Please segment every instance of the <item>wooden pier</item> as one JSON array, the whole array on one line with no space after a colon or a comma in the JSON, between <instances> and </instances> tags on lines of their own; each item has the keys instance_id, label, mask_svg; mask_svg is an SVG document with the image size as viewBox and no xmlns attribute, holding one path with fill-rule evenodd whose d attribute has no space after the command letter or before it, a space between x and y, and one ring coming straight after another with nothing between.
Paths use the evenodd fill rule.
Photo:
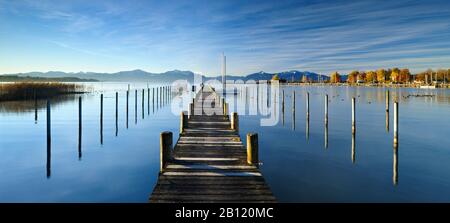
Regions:
<instances>
[{"instance_id":1,"label":"wooden pier","mask_svg":"<svg viewBox=\"0 0 450 223\"><path fill-rule=\"evenodd\" d=\"M246 202L250 203L257 202L277 202L259 170L257 134L247 134L247 147L245 147L240 139L237 114L228 115L227 106L213 88L208 86L201 89L196 95L190 108L189 114L181 113L180 136L176 144L172 149L172 133L168 132L161 133L161 169L157 183L149 199L150 202L160 203L185 202ZM216 112L211 116L211 110Z\"/></svg>"}]
</instances>

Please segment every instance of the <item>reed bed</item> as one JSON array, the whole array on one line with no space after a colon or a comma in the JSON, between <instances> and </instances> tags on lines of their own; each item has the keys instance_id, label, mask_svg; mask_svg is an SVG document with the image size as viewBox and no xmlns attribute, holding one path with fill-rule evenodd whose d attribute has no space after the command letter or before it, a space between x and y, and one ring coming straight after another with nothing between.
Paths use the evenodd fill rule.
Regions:
<instances>
[{"instance_id":1,"label":"reed bed","mask_svg":"<svg viewBox=\"0 0 450 223\"><path fill-rule=\"evenodd\" d=\"M57 96L66 95L71 94L84 93L84 89L82 85L70 83L52 82L15 82L13 83L0 83L0 101L12 101L48 99Z\"/></svg>"}]
</instances>

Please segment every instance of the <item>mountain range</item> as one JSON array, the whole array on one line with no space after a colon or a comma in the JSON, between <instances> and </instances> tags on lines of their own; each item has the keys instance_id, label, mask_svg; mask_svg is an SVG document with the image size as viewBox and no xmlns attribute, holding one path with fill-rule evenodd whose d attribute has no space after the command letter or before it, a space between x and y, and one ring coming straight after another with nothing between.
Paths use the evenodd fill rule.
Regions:
<instances>
[{"instance_id":1,"label":"mountain range","mask_svg":"<svg viewBox=\"0 0 450 223\"><path fill-rule=\"evenodd\" d=\"M194 80L194 73L190 71L184 71L176 70L159 73L152 73L141 70L122 71L113 73L80 72L75 73L71 72L50 71L48 72L34 72L10 74L4 74L7 75L16 75L20 77L31 77L54 78L65 78L72 77L102 81L126 82L135 81L140 81L156 83L164 83L171 82L182 79L191 82ZM278 74L279 78L291 81L300 81L305 74L310 80L318 80L320 75L323 80L328 80L329 76L322 75L312 72L291 70L293 71L289 71L274 73L268 73L261 71L261 72L249 74L244 76L232 75L227 75L227 80L241 80L245 81L250 80L270 80L274 74ZM203 81L214 79L221 80L221 76L209 77L203 75Z\"/></svg>"}]
</instances>

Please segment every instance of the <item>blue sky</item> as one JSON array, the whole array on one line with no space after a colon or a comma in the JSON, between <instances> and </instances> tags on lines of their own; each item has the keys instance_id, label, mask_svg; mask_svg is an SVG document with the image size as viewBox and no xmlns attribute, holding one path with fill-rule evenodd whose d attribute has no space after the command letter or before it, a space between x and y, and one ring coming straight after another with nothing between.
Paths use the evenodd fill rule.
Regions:
<instances>
[{"instance_id":1,"label":"blue sky","mask_svg":"<svg viewBox=\"0 0 450 223\"><path fill-rule=\"evenodd\" d=\"M274 72L288 70L305 70L328 74L333 71L344 73L354 69L363 70L394 67L408 67L414 72L432 68L450 68L450 0L438 1L405 0L391 1L376 0L342 1L236 1L232 0L220 1L101 1L90 0L64 1L12 1L0 0L0 73L8 73L56 70L70 72L86 71L103 72L114 72L123 70L140 69L152 72L162 72L175 69L188 70L208 75L220 74L220 55L223 51L227 56L227 70L229 74L241 75L259 71Z\"/></svg>"}]
</instances>

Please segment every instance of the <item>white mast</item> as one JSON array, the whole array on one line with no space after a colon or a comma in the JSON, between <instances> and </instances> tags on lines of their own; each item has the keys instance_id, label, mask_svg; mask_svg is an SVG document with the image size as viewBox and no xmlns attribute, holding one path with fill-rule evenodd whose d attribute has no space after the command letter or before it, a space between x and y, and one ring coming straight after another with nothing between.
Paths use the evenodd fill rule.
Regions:
<instances>
[{"instance_id":1,"label":"white mast","mask_svg":"<svg viewBox=\"0 0 450 223\"><path fill-rule=\"evenodd\" d=\"M223 91L223 95L227 94L226 93L226 66L226 57L223 52L222 55L222 79Z\"/></svg>"}]
</instances>

